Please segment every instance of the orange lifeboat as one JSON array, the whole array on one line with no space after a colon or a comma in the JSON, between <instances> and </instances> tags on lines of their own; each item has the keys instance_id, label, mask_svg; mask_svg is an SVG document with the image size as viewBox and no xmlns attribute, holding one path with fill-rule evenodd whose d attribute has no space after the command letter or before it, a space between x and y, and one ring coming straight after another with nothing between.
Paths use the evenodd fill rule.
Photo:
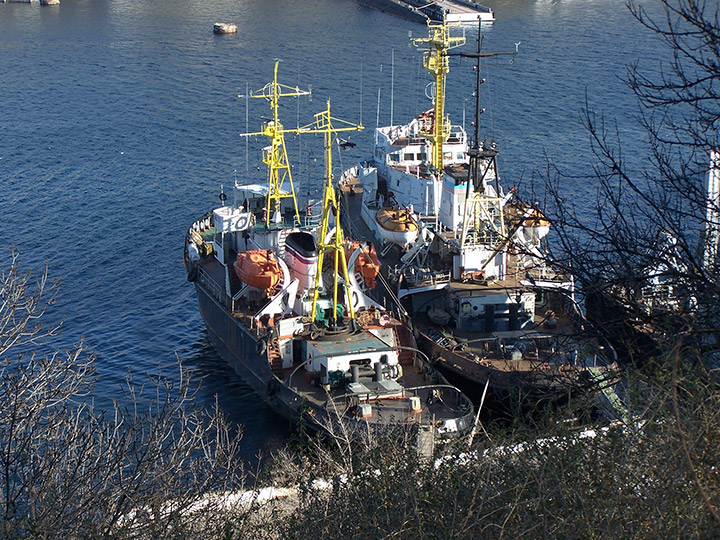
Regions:
<instances>
[{"instance_id":1,"label":"orange lifeboat","mask_svg":"<svg viewBox=\"0 0 720 540\"><path fill-rule=\"evenodd\" d=\"M362 276L363 281L369 289L375 289L377 282L377 277L380 271L380 264L373 244L369 243L362 243L356 240L349 241L349 246L346 246L345 253L348 259L357 248L361 248L361 252L355 261L353 270L355 274Z\"/></svg>"},{"instance_id":2,"label":"orange lifeboat","mask_svg":"<svg viewBox=\"0 0 720 540\"><path fill-rule=\"evenodd\" d=\"M418 235L419 229L409 210L392 206L380 208L377 212L375 217L376 221L379 226L378 232L385 242L391 242L400 246L404 246L414 241Z\"/></svg>"},{"instance_id":3,"label":"orange lifeboat","mask_svg":"<svg viewBox=\"0 0 720 540\"><path fill-rule=\"evenodd\" d=\"M378 259L375 249L372 243L355 240L345 239L344 252L346 263L349 263L349 259L359 247L362 251L356 259L353 268L347 269L354 274L361 276L362 280L367 288L374 289L377 283L377 277L380 271L381 264ZM332 255L325 259L323 266L324 271L332 271L334 267L334 256Z\"/></svg>"},{"instance_id":4,"label":"orange lifeboat","mask_svg":"<svg viewBox=\"0 0 720 540\"><path fill-rule=\"evenodd\" d=\"M276 286L282 275L282 271L277 260L271 250L249 250L247 251L239 252L233 265L236 275L243 283L269 292Z\"/></svg>"},{"instance_id":5,"label":"orange lifeboat","mask_svg":"<svg viewBox=\"0 0 720 540\"><path fill-rule=\"evenodd\" d=\"M377 211L376 216L377 221L384 228L389 231L404 233L407 232L417 232L418 228L417 224L408 210L395 207L383 207Z\"/></svg>"}]
</instances>

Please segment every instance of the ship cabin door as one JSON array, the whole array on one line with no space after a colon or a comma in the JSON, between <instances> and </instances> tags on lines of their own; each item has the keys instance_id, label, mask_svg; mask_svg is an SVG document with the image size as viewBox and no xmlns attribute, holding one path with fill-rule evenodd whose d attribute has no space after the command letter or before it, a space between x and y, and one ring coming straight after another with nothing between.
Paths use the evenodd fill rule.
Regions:
<instances>
[{"instance_id":1,"label":"ship cabin door","mask_svg":"<svg viewBox=\"0 0 720 540\"><path fill-rule=\"evenodd\" d=\"M300 339L296 339L292 341L293 347L292 351L293 365L301 364L306 358L307 345L305 341Z\"/></svg>"}]
</instances>

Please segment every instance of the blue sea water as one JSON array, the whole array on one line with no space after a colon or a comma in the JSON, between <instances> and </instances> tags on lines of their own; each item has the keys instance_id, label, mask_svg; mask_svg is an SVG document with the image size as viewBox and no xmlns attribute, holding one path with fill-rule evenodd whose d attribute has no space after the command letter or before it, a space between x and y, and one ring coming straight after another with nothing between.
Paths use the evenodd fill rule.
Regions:
<instances>
[{"instance_id":1,"label":"blue sea water","mask_svg":"<svg viewBox=\"0 0 720 540\"><path fill-rule=\"evenodd\" d=\"M289 434L287 424L261 403L216 355L209 342L182 264L183 237L192 220L217 204L221 185L228 186L237 178L262 181L258 141L241 139L238 133L258 130L267 108L263 101L237 99L247 88L258 89L271 79L274 59L281 59L280 80L292 86L312 87L313 101L302 99L283 107L285 126L304 125L331 100L333 116L365 124L366 130L348 136L358 145L335 163L341 168L371 154L372 128L379 124L406 122L416 113L431 106L424 93L429 80L408 37L425 37L427 28L365 7L350 0L64 0L57 6L0 3L0 266L5 266L12 245L21 251L21 266L38 273L47 260L51 278L63 280L58 297L45 319L49 322L64 320L61 343L65 348L82 339L97 356L96 403L103 408L113 399L124 400L120 387L129 370L137 377L159 370L176 380L178 356L200 382L199 402L210 406L216 398L232 420L244 426L244 452L248 457L281 444ZM519 56L493 58L484 63L482 136L500 143L503 185L528 188L545 167L545 155L578 179L563 181L565 197L592 206L595 187L581 176L590 172L593 158L581 119L586 93L592 109L605 114L641 167L645 137L634 118L637 104L621 80L626 65L637 61L652 72L666 52L631 17L622 0L487 0L498 20L483 27L484 50L513 50L519 41ZM454 59L449 77L447 107L453 121L471 127L473 75L471 61ZM312 187L321 173L320 139L290 140L288 148L298 177ZM236 35L213 35L212 24L220 21L238 24ZM468 26L466 51L474 51L477 29ZM656 3L639 0L652 11Z\"/></svg>"}]
</instances>

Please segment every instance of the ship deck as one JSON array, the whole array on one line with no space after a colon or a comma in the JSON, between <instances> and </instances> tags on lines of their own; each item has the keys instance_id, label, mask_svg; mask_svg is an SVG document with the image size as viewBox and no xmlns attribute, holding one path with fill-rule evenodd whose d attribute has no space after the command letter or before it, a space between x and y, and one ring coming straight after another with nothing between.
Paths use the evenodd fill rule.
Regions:
<instances>
[{"instance_id":1,"label":"ship deck","mask_svg":"<svg viewBox=\"0 0 720 540\"><path fill-rule=\"evenodd\" d=\"M259 338L268 332L267 321L262 320L258 326L253 318L262 305L259 301L255 302L243 297L231 303L231 298L241 289L242 284L234 271L226 272L225 267L214 257L207 257L202 261L200 279L218 301L224 304L226 308L232 311L233 316L249 329L255 330ZM230 298L226 293L226 280L229 276L230 282ZM231 258L235 259L235 253L231 251Z\"/></svg>"},{"instance_id":2,"label":"ship deck","mask_svg":"<svg viewBox=\"0 0 720 540\"><path fill-rule=\"evenodd\" d=\"M505 279L452 281L452 288L458 291L471 291L481 289L487 292L505 292L509 290L515 290L526 287L528 283L552 283L559 284L565 282L568 278L547 268L540 271L534 268L524 268L520 265L519 258L514 254L510 254L507 271ZM379 254L381 245L380 239L376 238L362 219L361 212L363 185L355 176L347 179L341 190L343 204L345 208L343 215L345 219L343 224L346 230L346 236L355 239L372 239ZM392 249L381 258L383 275L387 276L387 269L400 263L398 249ZM448 241L459 241L456 230L434 231Z\"/></svg>"},{"instance_id":3,"label":"ship deck","mask_svg":"<svg viewBox=\"0 0 720 540\"><path fill-rule=\"evenodd\" d=\"M403 423L407 424L437 422L458 418L460 414L460 405L457 401L455 391L448 386L446 391L440 394L437 381L431 379L411 365L404 365L402 377L398 380L400 387L396 395L380 400L376 398L369 398L361 392L351 394L343 388L328 388L317 384L312 374L300 369L295 372L292 368L283 370L282 375L278 374L285 384L316 406L334 407L341 416L352 414L360 403L370 403L373 407L373 415L366 420L372 424L392 423L391 424ZM409 398L414 396L420 397L422 409L419 413L412 413ZM361 383L372 391L376 385L361 378Z\"/></svg>"},{"instance_id":4,"label":"ship deck","mask_svg":"<svg viewBox=\"0 0 720 540\"><path fill-rule=\"evenodd\" d=\"M274 368L275 374L282 383L292 389L310 403L318 407L334 407L342 415L356 415L358 405L370 402L374 414L366 419L369 424L411 425L420 423L426 424L456 419L462 416L457 392L455 388L438 386L438 381L429 379L426 375L413 366L412 360L405 357L402 375L396 384L391 381L376 383L365 377L360 379L360 389L366 388L367 392L360 391L356 392L349 391L349 386L341 385L335 388L318 384L316 377L299 365L281 369ZM358 336L353 334L346 339L320 340L312 342L318 350L328 355L341 354L346 350L370 350L384 347L385 342L369 333ZM200 279L209 290L215 290L221 302L229 300L225 294L225 268L213 256L203 260ZM233 315L241 324L254 331L259 338L269 331L265 324L254 325L253 317L258 307L250 304L236 302L233 308ZM418 413L411 410L410 397L420 397L421 409ZM237 290L236 283L231 290Z\"/></svg>"}]
</instances>

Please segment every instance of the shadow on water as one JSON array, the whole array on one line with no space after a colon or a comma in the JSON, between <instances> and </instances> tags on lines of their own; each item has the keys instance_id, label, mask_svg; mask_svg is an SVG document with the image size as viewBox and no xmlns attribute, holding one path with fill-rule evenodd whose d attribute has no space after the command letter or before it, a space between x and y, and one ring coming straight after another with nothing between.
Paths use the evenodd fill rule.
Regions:
<instances>
[{"instance_id":1,"label":"shadow on water","mask_svg":"<svg viewBox=\"0 0 720 540\"><path fill-rule=\"evenodd\" d=\"M208 338L207 331L203 330L201 334L193 345L188 357L183 359L184 366L189 369L196 385L200 386L196 396L197 404L208 409L213 408L216 399L221 409L233 425L241 429L243 433L241 448L242 457L251 464L257 464L261 458L285 445L290 437L292 428L288 420L274 412L227 364L216 352Z\"/></svg>"}]
</instances>

